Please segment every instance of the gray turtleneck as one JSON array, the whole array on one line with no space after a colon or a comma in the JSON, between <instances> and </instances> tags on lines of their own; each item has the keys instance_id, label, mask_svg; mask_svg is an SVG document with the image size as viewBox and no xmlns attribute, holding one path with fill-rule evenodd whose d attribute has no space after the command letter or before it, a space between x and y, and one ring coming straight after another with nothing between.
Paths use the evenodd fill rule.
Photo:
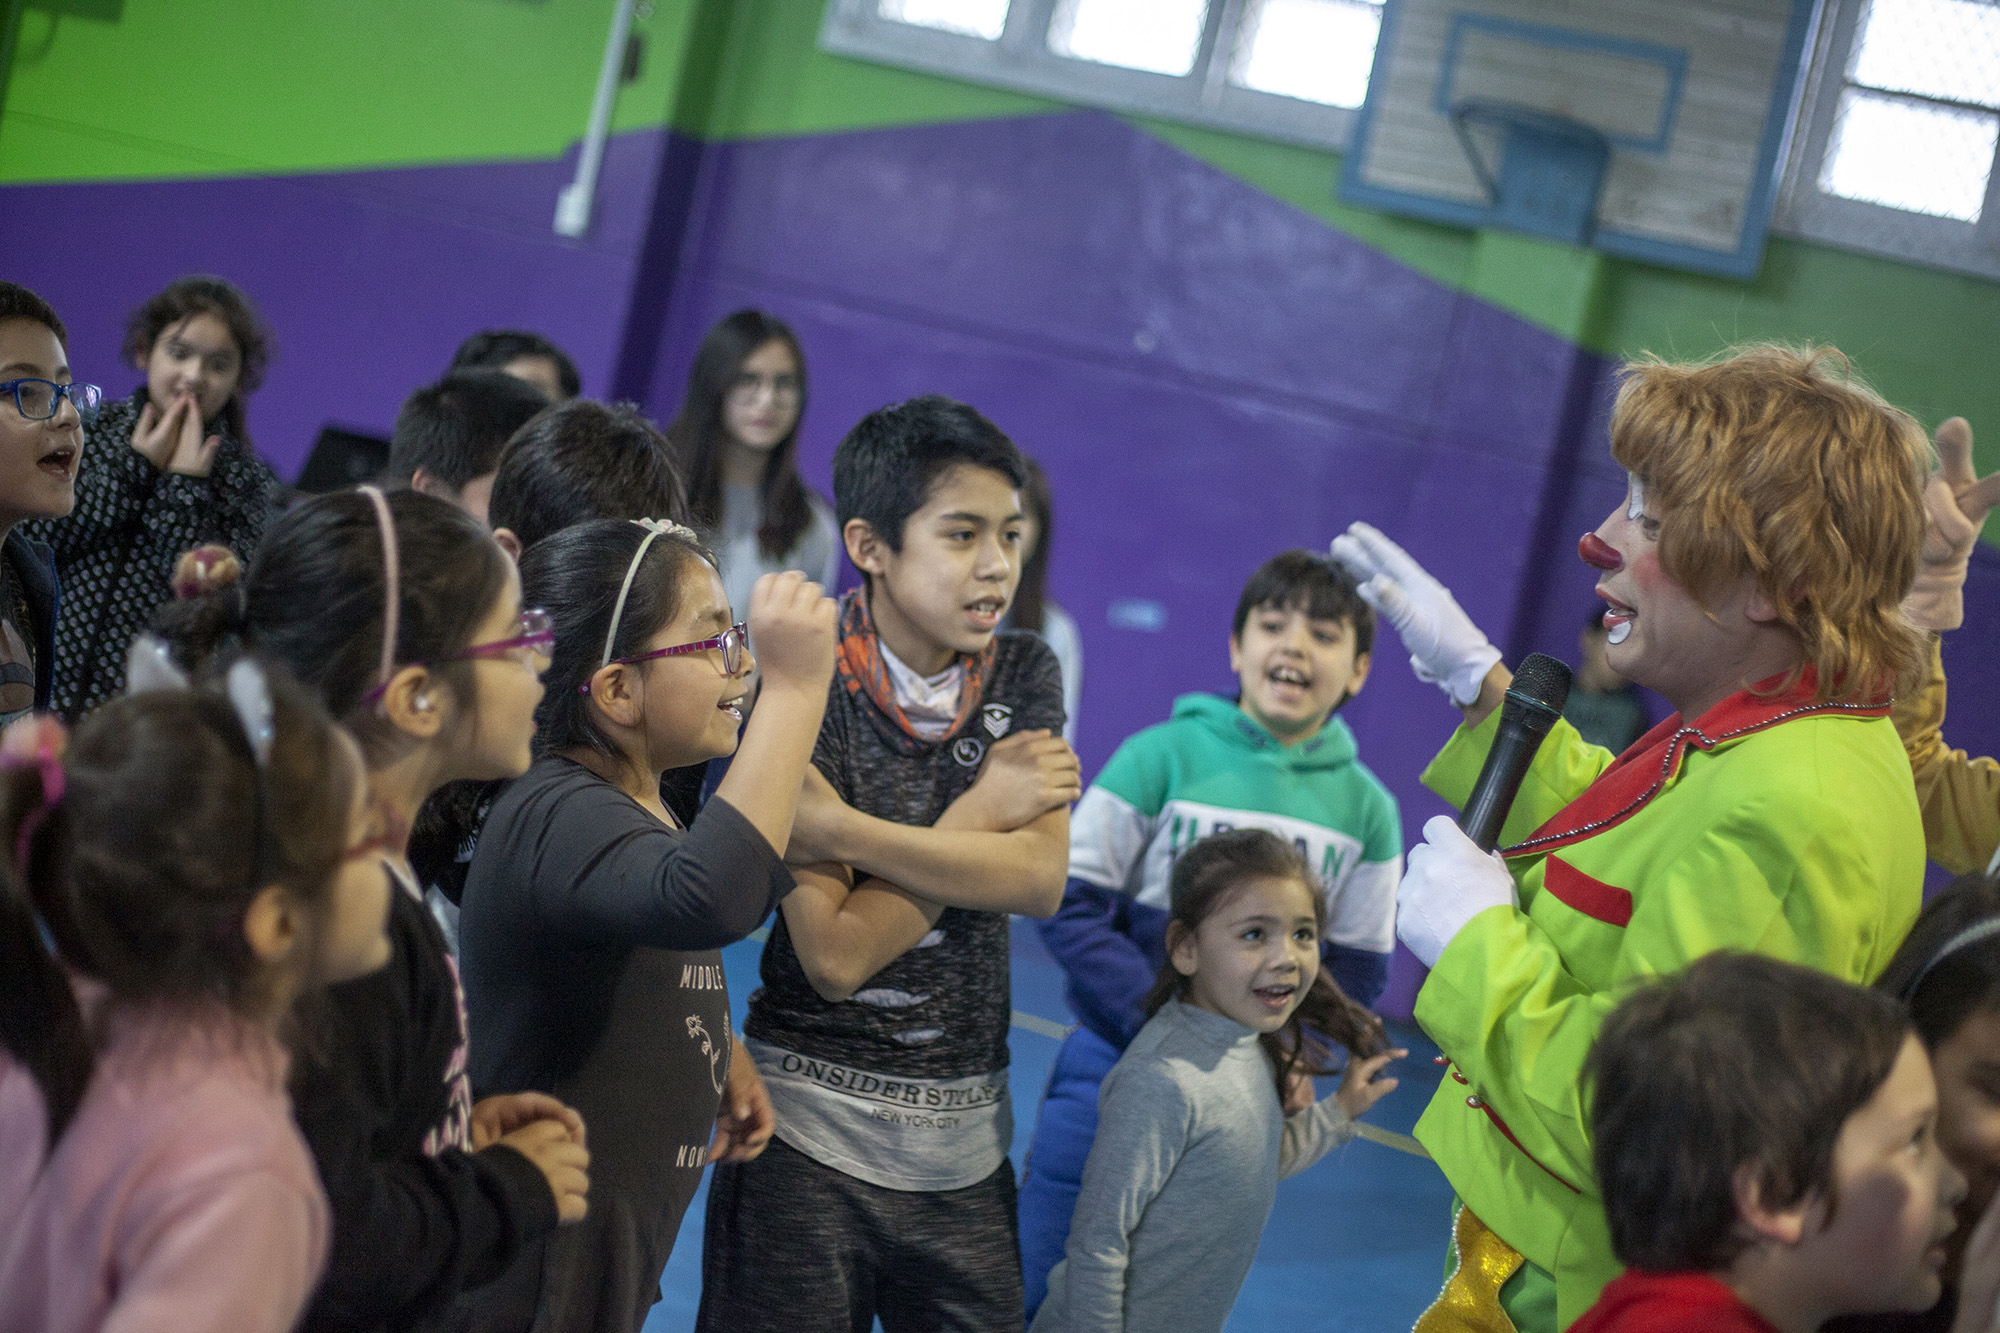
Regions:
<instances>
[{"instance_id":1,"label":"gray turtleneck","mask_svg":"<svg viewBox=\"0 0 2000 1333\"><path fill-rule=\"evenodd\" d=\"M1173 1329L1180 1333L1220 1331L1253 1260L1280 1179L1302 1170L1355 1134L1355 1125L1331 1096L1289 1119L1283 1117L1271 1065L1253 1030L1220 1015L1171 1001L1143 1027L1105 1081L1099 1098L1100 1123L1085 1170L1064 1259L1051 1274L1048 1294L1030 1333Z\"/></svg>"}]
</instances>

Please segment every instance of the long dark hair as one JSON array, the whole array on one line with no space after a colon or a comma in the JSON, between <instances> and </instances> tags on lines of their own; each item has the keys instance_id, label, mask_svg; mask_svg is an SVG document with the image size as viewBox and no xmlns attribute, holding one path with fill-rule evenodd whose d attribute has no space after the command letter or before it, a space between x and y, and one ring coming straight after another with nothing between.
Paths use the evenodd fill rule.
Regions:
<instances>
[{"instance_id":1,"label":"long dark hair","mask_svg":"<svg viewBox=\"0 0 2000 1333\"><path fill-rule=\"evenodd\" d=\"M1168 950L1226 904L1246 880L1258 878L1293 879L1304 887L1312 901L1318 930L1323 934L1326 924L1325 898L1320 882L1296 847L1267 830L1250 828L1221 831L1197 842L1178 856L1169 882L1170 914L1167 935ZM1367 1058L1388 1048L1385 1030L1378 1016L1345 995L1323 965L1282 1029L1259 1037L1274 1066L1279 1099L1284 1100L1288 1080L1295 1070L1318 1076L1334 1072L1328 1039L1346 1048L1353 1057ZM1192 980L1175 969L1170 957L1160 972L1145 1004L1149 1017L1172 999L1184 999L1190 992Z\"/></svg>"},{"instance_id":2,"label":"long dark hair","mask_svg":"<svg viewBox=\"0 0 2000 1333\"><path fill-rule=\"evenodd\" d=\"M353 490L314 497L273 521L242 579L206 597L167 603L155 616L155 626L191 668L246 645L280 662L321 697L328 711L347 722L367 753L382 740L381 726L361 701L375 687L381 662L386 590L382 534L371 499ZM403 490L387 495L399 550L399 608L395 663L441 663L467 648L507 583L508 559L487 530L461 508L426 494ZM471 664L459 662L431 668L466 707L473 706Z\"/></svg>"},{"instance_id":3,"label":"long dark hair","mask_svg":"<svg viewBox=\"0 0 2000 1333\"><path fill-rule=\"evenodd\" d=\"M1017 589L1010 609L1009 622L1012 627L1039 634L1044 629L1048 556L1052 535L1052 492L1047 478L1037 461L1024 453L1022 458L1027 478L1021 489L1022 506L1035 524L1037 538L1035 550L1025 559Z\"/></svg>"},{"instance_id":4,"label":"long dark hair","mask_svg":"<svg viewBox=\"0 0 2000 1333\"><path fill-rule=\"evenodd\" d=\"M622 762L622 756L591 720L589 698L581 690L603 663L605 638L627 572L648 531L634 521L600 520L578 524L558 532L529 548L520 563L524 599L545 608L553 618L556 639L543 680L546 692L537 712L536 752L546 754L584 748ZM620 619L612 654L615 659L636 653L678 615L687 570L713 558L704 548L668 533L653 539L634 577Z\"/></svg>"},{"instance_id":5,"label":"long dark hair","mask_svg":"<svg viewBox=\"0 0 2000 1333\"><path fill-rule=\"evenodd\" d=\"M745 308L722 319L704 337L693 363L682 407L665 433L675 447L690 489L689 508L693 525L710 533L720 525L722 506L722 463L727 437L724 416L725 400L744 361L765 344L778 340L790 349L799 373L798 417L787 434L768 454L761 484L762 520L758 532L760 550L769 558L779 558L795 547L812 522L808 493L796 467L797 436L807 403L805 361L795 334L786 323L762 311Z\"/></svg>"},{"instance_id":6,"label":"long dark hair","mask_svg":"<svg viewBox=\"0 0 2000 1333\"><path fill-rule=\"evenodd\" d=\"M264 776L265 836L247 815L259 802L257 766L242 724L226 700L207 690L159 692L113 699L79 725L60 764L66 784L55 801L36 766L0 769L0 845L23 850L21 869L0 868L0 956L8 982L0 991L0 1042L30 1071L44 1095L51 1149L78 1107L94 1063L93 1044L63 967L103 982L115 1001L218 1002L242 1013L264 1003L267 977L241 938L244 912L267 883L278 882L296 895L308 923L307 958L331 909L331 886L343 857L356 773L339 763L338 733L310 696L275 667L266 667L273 705L273 741Z\"/></svg>"},{"instance_id":7,"label":"long dark hair","mask_svg":"<svg viewBox=\"0 0 2000 1333\"><path fill-rule=\"evenodd\" d=\"M234 439L245 446L250 446L243 400L262 384L271 353L272 334L246 294L224 278L208 275L193 275L179 279L144 303L128 317L122 351L127 361L144 371L155 343L166 330L200 313L212 314L226 325L242 359L238 383L220 414Z\"/></svg>"}]
</instances>

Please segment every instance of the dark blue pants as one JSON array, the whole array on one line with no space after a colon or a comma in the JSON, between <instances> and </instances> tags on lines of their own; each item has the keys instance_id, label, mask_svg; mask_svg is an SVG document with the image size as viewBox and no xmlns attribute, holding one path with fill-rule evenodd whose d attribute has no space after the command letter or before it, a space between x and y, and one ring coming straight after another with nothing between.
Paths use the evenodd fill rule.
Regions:
<instances>
[{"instance_id":1,"label":"dark blue pants","mask_svg":"<svg viewBox=\"0 0 2000 1333\"><path fill-rule=\"evenodd\" d=\"M1050 1072L1018 1196L1019 1230L1027 1316L1031 1319L1047 1295L1049 1274L1063 1256L1085 1166L1098 1124L1098 1093L1103 1080L1122 1053L1120 1049L1081 1026L1067 1036Z\"/></svg>"}]
</instances>

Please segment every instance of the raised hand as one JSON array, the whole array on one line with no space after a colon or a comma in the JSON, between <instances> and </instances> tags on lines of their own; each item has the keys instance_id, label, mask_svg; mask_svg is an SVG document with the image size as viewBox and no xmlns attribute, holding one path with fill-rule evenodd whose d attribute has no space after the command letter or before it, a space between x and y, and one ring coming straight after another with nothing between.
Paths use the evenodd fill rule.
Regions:
<instances>
[{"instance_id":1,"label":"raised hand","mask_svg":"<svg viewBox=\"0 0 2000 1333\"><path fill-rule=\"evenodd\" d=\"M1334 1095L1337 1102L1351 1119L1358 1119L1400 1084L1395 1077L1377 1078L1386 1065L1409 1054L1406 1048L1397 1048L1363 1059L1350 1058L1338 1090Z\"/></svg>"},{"instance_id":2,"label":"raised hand","mask_svg":"<svg viewBox=\"0 0 2000 1333\"><path fill-rule=\"evenodd\" d=\"M829 686L834 666L838 612L836 603L825 595L821 586L794 570L760 577L752 590L748 622L760 670L762 690L795 688L823 695Z\"/></svg>"},{"instance_id":3,"label":"raised hand","mask_svg":"<svg viewBox=\"0 0 2000 1333\"><path fill-rule=\"evenodd\" d=\"M161 471L200 477L208 476L221 443L220 435L204 436L198 407L192 395L183 394L163 413L156 413L150 399L143 407L132 438L132 446Z\"/></svg>"},{"instance_id":4,"label":"raised hand","mask_svg":"<svg viewBox=\"0 0 2000 1333\"><path fill-rule=\"evenodd\" d=\"M196 430L199 431L198 413L192 396L183 395L175 399L164 414L157 412L149 399L143 406L132 437L131 446L162 472L167 471L174 457L182 431L189 416L196 416Z\"/></svg>"},{"instance_id":5,"label":"raised hand","mask_svg":"<svg viewBox=\"0 0 2000 1333\"><path fill-rule=\"evenodd\" d=\"M1357 580L1360 596L1398 631L1417 677L1440 686L1455 703L1464 708L1478 700L1486 674L1500 659L1500 653L1458 605L1449 591L1393 541L1367 523L1356 522L1330 544L1332 556Z\"/></svg>"},{"instance_id":6,"label":"raised hand","mask_svg":"<svg viewBox=\"0 0 2000 1333\"><path fill-rule=\"evenodd\" d=\"M1930 475L1925 488L1926 529L1916 581L1902 607L1918 626L1937 632L1957 628L1963 621L1963 589L1971 555L1988 512L2000 499L2000 472L1978 479L1973 466L1973 433L1965 418L1952 417L1940 425L1934 438L1939 465Z\"/></svg>"},{"instance_id":7,"label":"raised hand","mask_svg":"<svg viewBox=\"0 0 2000 1333\"><path fill-rule=\"evenodd\" d=\"M175 449L166 469L171 473L196 477L209 477L221 443L221 436L217 434L203 436L198 412L190 410L176 439Z\"/></svg>"},{"instance_id":8,"label":"raised hand","mask_svg":"<svg viewBox=\"0 0 2000 1333\"><path fill-rule=\"evenodd\" d=\"M1042 728L1010 734L991 745L976 783L960 799L976 807L979 825L991 831L1010 832L1030 823L1051 811L1081 798L1080 760L1061 736Z\"/></svg>"}]
</instances>

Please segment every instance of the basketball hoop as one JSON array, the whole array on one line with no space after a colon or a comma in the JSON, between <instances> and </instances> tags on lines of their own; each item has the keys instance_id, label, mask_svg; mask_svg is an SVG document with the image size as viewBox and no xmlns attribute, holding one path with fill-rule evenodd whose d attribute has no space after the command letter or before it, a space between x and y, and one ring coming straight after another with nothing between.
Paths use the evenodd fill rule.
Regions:
<instances>
[{"instance_id":1,"label":"basketball hoop","mask_svg":"<svg viewBox=\"0 0 2000 1333\"><path fill-rule=\"evenodd\" d=\"M1465 98L1451 105L1451 126L1487 197L1486 223L1578 245L1588 245L1596 228L1597 205L1612 147L1605 133L1583 122L1541 110L1491 99ZM1483 128L1499 132L1500 148L1497 165L1485 159L1474 131Z\"/></svg>"}]
</instances>

